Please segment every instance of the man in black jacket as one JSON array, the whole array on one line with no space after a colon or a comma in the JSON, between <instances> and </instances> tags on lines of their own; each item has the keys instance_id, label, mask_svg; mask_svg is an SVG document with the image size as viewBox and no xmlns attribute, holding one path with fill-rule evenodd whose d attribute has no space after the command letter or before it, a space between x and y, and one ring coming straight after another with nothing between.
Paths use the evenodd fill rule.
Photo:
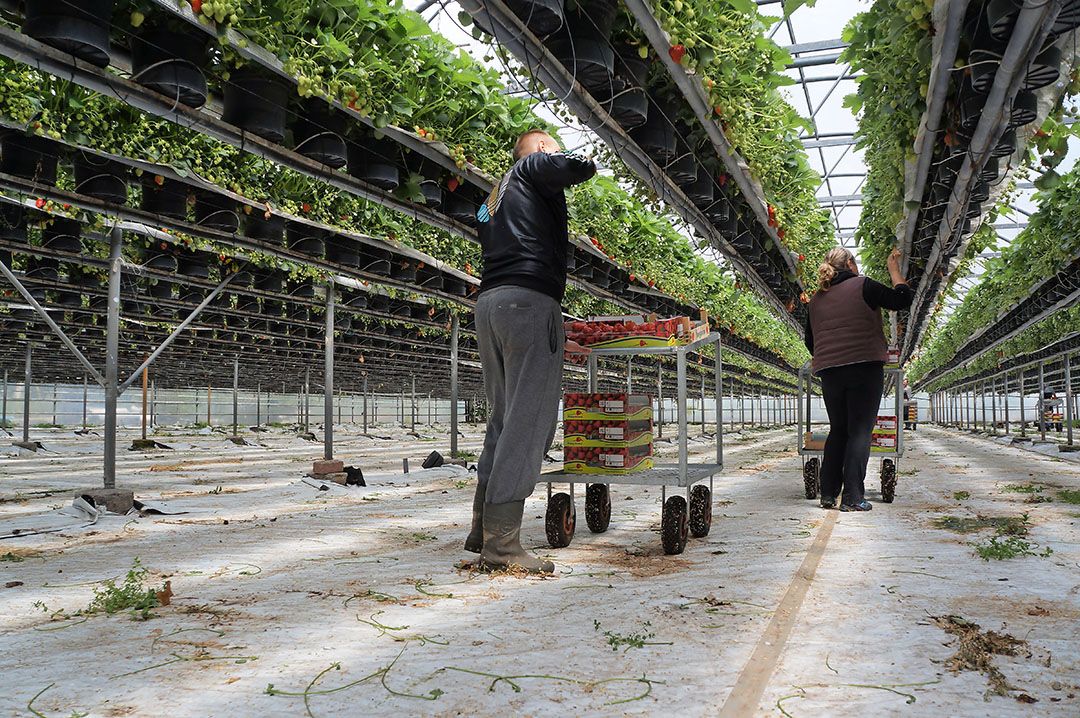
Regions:
<instances>
[{"instance_id":1,"label":"man in black jacket","mask_svg":"<svg viewBox=\"0 0 1080 718\"><path fill-rule=\"evenodd\" d=\"M464 548L481 554L481 563L490 568L518 565L531 572L552 572L553 564L525 553L519 541L524 502L538 483L542 460L554 437L561 386L564 351L588 351L565 339L561 307L566 285L566 259L569 246L565 189L590 179L597 171L592 160L561 152L558 143L544 131L534 130L521 135L514 148L515 163L491 193L477 214L485 267L475 317L489 413L483 451L478 464L478 482L474 499L472 528Z\"/></svg>"}]
</instances>

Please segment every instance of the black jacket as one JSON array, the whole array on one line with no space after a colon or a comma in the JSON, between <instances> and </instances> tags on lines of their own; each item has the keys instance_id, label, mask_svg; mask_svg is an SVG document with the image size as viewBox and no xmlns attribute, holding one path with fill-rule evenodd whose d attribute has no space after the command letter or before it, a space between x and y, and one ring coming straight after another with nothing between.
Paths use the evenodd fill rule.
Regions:
<instances>
[{"instance_id":1,"label":"black jacket","mask_svg":"<svg viewBox=\"0 0 1080 718\"><path fill-rule=\"evenodd\" d=\"M515 285L543 292L561 303L565 292L568 243L567 208L564 190L589 179L597 172L592 160L571 154L551 154L536 152L519 160L499 182L477 213L479 237L482 245L484 266L480 292L499 286Z\"/></svg>"},{"instance_id":2,"label":"black jacket","mask_svg":"<svg viewBox=\"0 0 1080 718\"><path fill-rule=\"evenodd\" d=\"M864 284L862 293L863 299L870 308L876 310L884 309L895 311L906 309L911 306L914 296L913 290L906 284L900 284L890 288L868 277ZM811 326L808 318L805 325L804 344L813 355L814 344ZM831 284L835 285L852 278L859 276L847 270L843 270L837 273Z\"/></svg>"}]
</instances>

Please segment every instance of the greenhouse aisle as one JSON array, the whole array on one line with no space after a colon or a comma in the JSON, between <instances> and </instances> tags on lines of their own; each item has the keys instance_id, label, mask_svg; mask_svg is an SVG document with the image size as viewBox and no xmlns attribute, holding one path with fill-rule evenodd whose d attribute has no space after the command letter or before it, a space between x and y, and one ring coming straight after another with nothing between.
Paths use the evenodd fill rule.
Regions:
<instances>
[{"instance_id":1,"label":"greenhouse aisle","mask_svg":"<svg viewBox=\"0 0 1080 718\"><path fill-rule=\"evenodd\" d=\"M419 461L439 441L416 441L397 429L376 440L342 432L341 455L364 465L369 487L319 491L297 482L313 447L281 432L263 436L266 447L232 447L219 437L177 436L161 440L186 446L181 458L166 452L121 457L120 476L142 499L163 499L182 515L108 518L84 530L6 540L0 550L4 590L0 595L0 670L6 679L0 715L54 715L306 715L314 716L552 714L640 715L661 711L713 716L739 699L753 701L755 715L1050 715L1073 716L1080 708L1080 651L1074 639L1080 607L1080 506L1080 465L924 426L910 436L896 502L865 514L826 513L804 498L791 429L741 433L728 443L726 476L718 483L712 533L677 557L663 556L658 538L659 492L630 486L613 489L613 525L605 535L588 534L579 498L580 529L571 547L556 552L542 545L543 491L528 503L526 532L538 551L558 561L555 578L526 580L454 570L468 518L472 477L456 467L401 474L401 457ZM54 459L0 459L5 477L0 522L39 522L94 470L96 446L86 439L56 439ZM78 616L102 580L127 573L137 556L153 585L171 581L172 601L144 622L127 614ZM1009 551L1036 554L984 562L972 544L1001 555ZM818 547L823 550L815 573L801 572ZM480 434L470 427L462 448L475 450ZM801 581L806 581L806 598L787 609ZM790 631L784 642L768 645L775 630Z\"/></svg>"}]
</instances>

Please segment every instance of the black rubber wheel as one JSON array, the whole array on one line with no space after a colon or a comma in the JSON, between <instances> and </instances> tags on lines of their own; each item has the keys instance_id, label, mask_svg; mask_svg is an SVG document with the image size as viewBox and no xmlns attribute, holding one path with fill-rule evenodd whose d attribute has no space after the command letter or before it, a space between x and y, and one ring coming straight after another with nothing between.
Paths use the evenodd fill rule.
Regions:
<instances>
[{"instance_id":1,"label":"black rubber wheel","mask_svg":"<svg viewBox=\"0 0 1080 718\"><path fill-rule=\"evenodd\" d=\"M706 485L695 485L691 490L689 509L689 529L690 535L696 538L706 537L710 533L712 518L711 490Z\"/></svg>"},{"instance_id":2,"label":"black rubber wheel","mask_svg":"<svg viewBox=\"0 0 1080 718\"><path fill-rule=\"evenodd\" d=\"M688 534L688 516L686 500L681 496L673 496L668 498L663 508L662 515L661 538L665 554L672 555L680 554L685 550Z\"/></svg>"},{"instance_id":3,"label":"black rubber wheel","mask_svg":"<svg viewBox=\"0 0 1080 718\"><path fill-rule=\"evenodd\" d=\"M586 487L585 502L585 514L588 527L594 533L604 533L609 526L611 517L611 508L610 487L605 484L591 484Z\"/></svg>"},{"instance_id":4,"label":"black rubber wheel","mask_svg":"<svg viewBox=\"0 0 1080 718\"><path fill-rule=\"evenodd\" d=\"M573 503L569 494L561 492L552 495L548 502L545 521L546 534L550 546L554 548L562 548L568 546L572 541L576 526L576 516Z\"/></svg>"},{"instance_id":5,"label":"black rubber wheel","mask_svg":"<svg viewBox=\"0 0 1080 718\"><path fill-rule=\"evenodd\" d=\"M820 486L820 460L816 457L812 457L803 464L803 473L805 498L812 500L817 498Z\"/></svg>"},{"instance_id":6,"label":"black rubber wheel","mask_svg":"<svg viewBox=\"0 0 1080 718\"><path fill-rule=\"evenodd\" d=\"M897 480L896 466L894 461L890 459L883 459L881 469L881 489L882 501L885 503L892 503L894 499Z\"/></svg>"}]
</instances>

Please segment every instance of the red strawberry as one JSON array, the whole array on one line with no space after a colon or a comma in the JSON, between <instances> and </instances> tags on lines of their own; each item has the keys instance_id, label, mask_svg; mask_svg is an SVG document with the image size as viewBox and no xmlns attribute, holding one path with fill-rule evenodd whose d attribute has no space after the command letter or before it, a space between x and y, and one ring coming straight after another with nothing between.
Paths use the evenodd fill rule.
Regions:
<instances>
[{"instance_id":1,"label":"red strawberry","mask_svg":"<svg viewBox=\"0 0 1080 718\"><path fill-rule=\"evenodd\" d=\"M38 198L35 202L35 205L38 209L42 209L45 205L46 204L46 200L42 198Z\"/></svg>"},{"instance_id":2,"label":"red strawberry","mask_svg":"<svg viewBox=\"0 0 1080 718\"><path fill-rule=\"evenodd\" d=\"M452 177L448 182L448 188L450 192L454 192L459 187L460 183L457 177Z\"/></svg>"},{"instance_id":3,"label":"red strawberry","mask_svg":"<svg viewBox=\"0 0 1080 718\"><path fill-rule=\"evenodd\" d=\"M670 47L669 51L669 55L674 62L680 65L686 53L686 49L684 45L680 44L677 44Z\"/></svg>"},{"instance_id":4,"label":"red strawberry","mask_svg":"<svg viewBox=\"0 0 1080 718\"><path fill-rule=\"evenodd\" d=\"M202 0L191 0L191 5L192 9L195 14L200 14L202 9Z\"/></svg>"}]
</instances>

